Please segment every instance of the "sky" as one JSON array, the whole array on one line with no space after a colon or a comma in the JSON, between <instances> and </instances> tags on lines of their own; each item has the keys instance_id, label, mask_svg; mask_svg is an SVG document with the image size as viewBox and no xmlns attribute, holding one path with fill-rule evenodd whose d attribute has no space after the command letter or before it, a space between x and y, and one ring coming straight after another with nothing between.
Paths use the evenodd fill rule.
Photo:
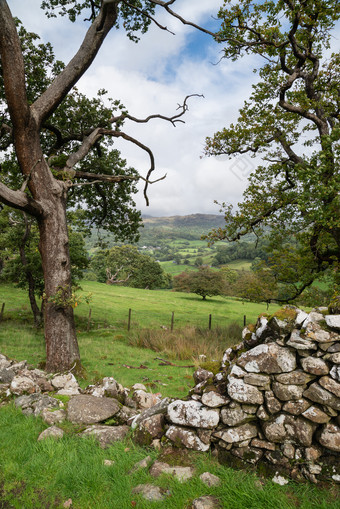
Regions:
<instances>
[{"instance_id":1,"label":"sky","mask_svg":"<svg viewBox=\"0 0 340 509\"><path fill-rule=\"evenodd\" d=\"M189 102L189 110L184 117L185 123L174 127L169 123L158 119L146 124L135 124L126 120L124 131L152 149L157 164L152 179L167 175L166 179L149 187L150 204L147 208L141 191L134 198L141 213L157 217L200 213L219 214L219 207L214 201L236 204L241 200L250 173L254 168L254 160L247 156L241 156L229 161L226 157L204 157L205 138L237 119L238 111L251 92L251 87L256 78L252 71L256 64L250 56L237 62L221 59L223 49L211 37L181 23L161 10L157 20L168 27L175 35L161 30L153 24L137 45L129 40L123 30L114 30L108 35L95 61L77 85L79 90L89 96L95 96L98 89L106 88L109 97L121 100L131 115L142 118L155 113L172 116L188 94L202 94L204 98L192 97ZM52 42L56 57L67 63L77 50L86 32L87 24L80 19L75 25L66 18L48 19L40 8L41 0L7 0L12 13L20 19L28 30L38 33L43 42ZM211 30L218 26L216 16L222 0L178 0L171 7L184 17ZM135 167L144 177L149 169L149 160L147 154L135 146L123 140L118 140L116 146L129 165Z\"/></svg>"}]
</instances>

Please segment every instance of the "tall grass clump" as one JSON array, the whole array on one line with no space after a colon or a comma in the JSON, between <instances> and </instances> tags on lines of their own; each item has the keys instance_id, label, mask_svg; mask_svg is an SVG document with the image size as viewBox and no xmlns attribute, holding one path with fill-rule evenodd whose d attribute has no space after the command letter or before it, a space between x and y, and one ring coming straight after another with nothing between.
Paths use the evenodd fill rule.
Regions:
<instances>
[{"instance_id":1,"label":"tall grass clump","mask_svg":"<svg viewBox=\"0 0 340 509\"><path fill-rule=\"evenodd\" d=\"M174 331L166 329L141 329L131 333L128 337L128 341L130 345L140 348L146 348L166 355L172 359L184 360L194 358L204 354L209 359L220 359L225 349L241 341L242 328L236 323L232 323L225 327L218 327L212 330L205 329L200 327L191 326L183 327Z\"/></svg>"}]
</instances>

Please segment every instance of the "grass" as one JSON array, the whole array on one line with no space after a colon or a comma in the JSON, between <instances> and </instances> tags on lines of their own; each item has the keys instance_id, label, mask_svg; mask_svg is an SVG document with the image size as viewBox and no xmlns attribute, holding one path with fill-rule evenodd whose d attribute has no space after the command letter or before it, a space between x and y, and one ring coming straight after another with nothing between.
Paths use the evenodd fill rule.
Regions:
<instances>
[{"instance_id":1,"label":"grass","mask_svg":"<svg viewBox=\"0 0 340 509\"><path fill-rule=\"evenodd\" d=\"M67 434L59 442L52 439L37 442L38 435L46 426L40 418L26 417L11 404L0 409L0 507L20 509L61 509L66 501L72 499L72 509L129 509L134 506L140 509L150 509L151 505L156 509L188 509L194 499L204 495L213 495L222 501L222 508L245 509L271 509L278 506L282 509L339 509L339 501L336 497L336 489L322 490L310 485L297 485L293 483L282 487L265 480L260 480L253 474L234 470L221 466L208 454L190 453L167 456L160 458L173 464L191 464L195 469L195 476L184 484L169 476L162 476L156 479L151 477L147 470L140 470L132 474L130 473L135 463L149 454L155 460L158 453L153 450L145 450L133 444L130 439L116 443L106 450L100 449L93 439ZM164 501L151 503L131 493L133 486L145 483L151 483L169 491L169 496ZM207 470L221 478L220 486L209 488L200 481L199 475ZM114 461L111 467L104 466L104 458Z\"/></svg>"},{"instance_id":2,"label":"grass","mask_svg":"<svg viewBox=\"0 0 340 509\"><path fill-rule=\"evenodd\" d=\"M223 508L244 509L270 509L278 505L283 509L340 509L335 487L325 492L313 486L291 484L282 487L258 478L253 474L237 471L221 466L208 454L185 452L185 462L194 465L197 471L193 479L183 484L170 477L152 478L147 471L129 473L135 463L149 454L156 459L157 451L139 448L128 439L102 451L92 439L84 439L71 433L74 427L64 426L66 433L62 440L37 442L38 434L48 426L39 418L26 417L11 404L0 408L0 509L61 509L68 500L72 499L72 508L79 509L150 509L150 503L131 493L133 487L141 483L153 483L169 491L171 495L162 502L151 503L153 508L188 509L194 499L203 495L213 494L222 501ZM237 337L245 313L252 322L265 307L257 304L243 304L233 299L214 298L205 302L193 295L161 291L149 291L103 285L91 282L83 282L83 292L93 292L91 329L87 332L88 308L85 304L76 309L76 317L81 356L88 373L88 380L83 381L83 386L102 376L113 376L126 387L142 381L152 390L169 396L184 397L193 383L192 376L193 368L180 367L193 363L194 348L201 353L209 346L209 355L214 355L215 348L224 348ZM4 320L0 325L0 352L20 360L25 358L34 365L45 358L43 332L34 330L25 292L9 286L0 286L0 304L6 302ZM203 485L198 476L206 470L221 477L220 487L210 488ZM175 329L173 333L159 328L162 324L170 325L171 311L175 311ZM161 366L156 357L175 359L176 366ZM133 309L132 329L129 335L127 329L127 314L129 307ZM213 329L210 333L206 331L209 313L213 316ZM162 460L178 464L177 457L173 455ZM103 463L104 459L114 460L113 466L107 468ZM236 320L236 335L232 331ZM147 368L136 370L142 364ZM182 359L178 359L186 351Z\"/></svg>"}]
</instances>

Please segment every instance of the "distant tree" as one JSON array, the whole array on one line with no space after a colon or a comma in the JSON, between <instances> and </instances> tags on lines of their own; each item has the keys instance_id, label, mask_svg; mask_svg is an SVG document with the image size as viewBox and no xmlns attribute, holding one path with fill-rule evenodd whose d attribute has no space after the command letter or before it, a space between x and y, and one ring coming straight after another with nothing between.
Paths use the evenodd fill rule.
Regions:
<instances>
[{"instance_id":1,"label":"distant tree","mask_svg":"<svg viewBox=\"0 0 340 509\"><path fill-rule=\"evenodd\" d=\"M173 287L175 291L187 292L194 293L201 296L205 300L207 296L215 296L224 294L224 281L219 273L206 267L199 267L198 271L183 272L179 275L174 277L174 285Z\"/></svg>"},{"instance_id":2,"label":"distant tree","mask_svg":"<svg viewBox=\"0 0 340 509\"><path fill-rule=\"evenodd\" d=\"M259 236L269 234L279 246L284 245L290 235L299 243L296 253L300 262L299 276L308 268L303 278L297 279L297 274L291 273L291 293L285 297L293 300L323 272L332 269L335 281L339 286L340 238L340 203L339 156L340 124L339 91L340 53L330 53L334 29L340 17L339 0L293 0L274 1L240 0L236 2L226 0L218 13L223 25L218 37L225 43L224 56L232 60L251 54L257 57L259 79L253 87L251 97L244 104L236 122L207 139L206 150L207 155L227 155L231 158L244 153L263 160L253 162L257 169L251 173L243 201L234 214L230 205L222 204L226 222L224 227L212 231L208 236L211 241L224 239L235 241L253 231ZM283 275L287 280L289 269L287 265Z\"/></svg>"},{"instance_id":3,"label":"distant tree","mask_svg":"<svg viewBox=\"0 0 340 509\"><path fill-rule=\"evenodd\" d=\"M200 256L196 258L194 264L197 268L198 267L202 266L204 261L202 257Z\"/></svg>"},{"instance_id":4,"label":"distant tree","mask_svg":"<svg viewBox=\"0 0 340 509\"><path fill-rule=\"evenodd\" d=\"M107 253L105 259L106 280L110 284L119 284L138 288L151 289L167 287L170 281L168 276L163 270L159 263L155 261L152 257L140 253L135 246L126 245L112 247Z\"/></svg>"}]
</instances>

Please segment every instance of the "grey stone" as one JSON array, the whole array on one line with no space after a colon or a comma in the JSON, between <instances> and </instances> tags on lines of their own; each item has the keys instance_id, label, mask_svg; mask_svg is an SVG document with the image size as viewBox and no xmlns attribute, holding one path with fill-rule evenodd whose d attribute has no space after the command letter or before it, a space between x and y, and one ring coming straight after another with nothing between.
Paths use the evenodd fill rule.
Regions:
<instances>
[{"instance_id":1,"label":"grey stone","mask_svg":"<svg viewBox=\"0 0 340 509\"><path fill-rule=\"evenodd\" d=\"M12 369L8 368L3 368L5 369L0 369L0 383L11 383L15 375L15 373Z\"/></svg>"},{"instance_id":2,"label":"grey stone","mask_svg":"<svg viewBox=\"0 0 340 509\"><path fill-rule=\"evenodd\" d=\"M266 410L264 406L265 405L260 405L256 414L256 415L258 418L259 419L265 421L269 419L270 417L269 413Z\"/></svg>"},{"instance_id":3,"label":"grey stone","mask_svg":"<svg viewBox=\"0 0 340 509\"><path fill-rule=\"evenodd\" d=\"M252 415L249 414L242 409L240 405L236 405L233 407L228 407L222 408L221 413L221 419L224 424L231 427L239 425L254 419Z\"/></svg>"},{"instance_id":4,"label":"grey stone","mask_svg":"<svg viewBox=\"0 0 340 509\"><path fill-rule=\"evenodd\" d=\"M177 400L168 405L168 418L171 423L187 426L208 429L216 427L219 421L219 410L207 408L202 405L202 403L195 401L185 401Z\"/></svg>"},{"instance_id":5,"label":"grey stone","mask_svg":"<svg viewBox=\"0 0 340 509\"><path fill-rule=\"evenodd\" d=\"M302 413L303 417L304 417L318 424L328 423L330 420L330 416L317 407L315 406L310 406L307 410Z\"/></svg>"},{"instance_id":6,"label":"grey stone","mask_svg":"<svg viewBox=\"0 0 340 509\"><path fill-rule=\"evenodd\" d=\"M193 500L192 507L192 509L217 509L221 507L222 507L219 501L216 497L209 495L205 496L202 496L198 498Z\"/></svg>"},{"instance_id":7,"label":"grey stone","mask_svg":"<svg viewBox=\"0 0 340 509\"><path fill-rule=\"evenodd\" d=\"M302 398L301 399L294 401L289 401L285 403L283 407L283 411L287 412L293 415L299 415L310 407L311 403L307 400L306 400Z\"/></svg>"},{"instance_id":8,"label":"grey stone","mask_svg":"<svg viewBox=\"0 0 340 509\"><path fill-rule=\"evenodd\" d=\"M170 426L166 432L165 436L177 445L180 444L189 449L193 449L193 450L205 452L210 449L210 443L204 443L198 436L195 431L177 426Z\"/></svg>"},{"instance_id":9,"label":"grey stone","mask_svg":"<svg viewBox=\"0 0 340 509\"><path fill-rule=\"evenodd\" d=\"M93 436L98 440L100 447L104 449L108 447L113 443L124 439L130 429L129 426L122 425L122 426L93 425L85 429L81 434L81 436Z\"/></svg>"},{"instance_id":10,"label":"grey stone","mask_svg":"<svg viewBox=\"0 0 340 509\"><path fill-rule=\"evenodd\" d=\"M147 432L150 437L154 439L163 437L164 431L165 418L164 414L157 414L147 418L143 420L139 423L139 429L145 432Z\"/></svg>"},{"instance_id":11,"label":"grey stone","mask_svg":"<svg viewBox=\"0 0 340 509\"><path fill-rule=\"evenodd\" d=\"M309 339L318 343L326 343L332 340L332 337L330 333L322 328L319 324L314 322L310 322L306 327L305 336Z\"/></svg>"},{"instance_id":12,"label":"grey stone","mask_svg":"<svg viewBox=\"0 0 340 509\"><path fill-rule=\"evenodd\" d=\"M60 410L52 411L50 409L46 408L42 410L41 415L42 419L48 424L51 426L52 425L62 422L66 419L66 413L64 410Z\"/></svg>"},{"instance_id":13,"label":"grey stone","mask_svg":"<svg viewBox=\"0 0 340 509\"><path fill-rule=\"evenodd\" d=\"M145 499L152 502L156 501L160 501L164 499L166 495L165 496L164 490L156 486L149 484L140 484L138 485L132 489L132 494L139 494Z\"/></svg>"},{"instance_id":14,"label":"grey stone","mask_svg":"<svg viewBox=\"0 0 340 509\"><path fill-rule=\"evenodd\" d=\"M68 374L54 376L51 380L51 383L55 389L59 390L64 388L67 383L72 382L78 385L76 379L72 373L68 373Z\"/></svg>"},{"instance_id":15,"label":"grey stone","mask_svg":"<svg viewBox=\"0 0 340 509\"><path fill-rule=\"evenodd\" d=\"M230 399L226 397L219 394L218 392L214 391L208 391L203 394L201 400L203 404L209 407L214 408L220 407L229 403Z\"/></svg>"},{"instance_id":16,"label":"grey stone","mask_svg":"<svg viewBox=\"0 0 340 509\"><path fill-rule=\"evenodd\" d=\"M249 373L244 376L244 382L251 385L257 386L262 389L269 389L270 383L270 379L269 375L265 375L256 373Z\"/></svg>"},{"instance_id":17,"label":"grey stone","mask_svg":"<svg viewBox=\"0 0 340 509\"><path fill-rule=\"evenodd\" d=\"M231 451L232 454L246 462L254 465L255 464L261 459L264 453L262 449L249 447L250 446L246 445L245 446L234 448Z\"/></svg>"},{"instance_id":18,"label":"grey stone","mask_svg":"<svg viewBox=\"0 0 340 509\"><path fill-rule=\"evenodd\" d=\"M30 378L26 376L24 376L16 375L12 380L11 382L10 389L13 394L18 395L27 394L27 393L31 394L35 392L38 388L35 382Z\"/></svg>"},{"instance_id":19,"label":"grey stone","mask_svg":"<svg viewBox=\"0 0 340 509\"><path fill-rule=\"evenodd\" d=\"M251 446L257 448L263 449L270 450L274 451L276 448L275 444L272 443L262 439L254 438L251 442Z\"/></svg>"},{"instance_id":20,"label":"grey stone","mask_svg":"<svg viewBox=\"0 0 340 509\"><path fill-rule=\"evenodd\" d=\"M210 377L211 379L215 376L214 375L211 371L209 371L200 367L194 372L193 377L196 385L202 382L206 382Z\"/></svg>"},{"instance_id":21,"label":"grey stone","mask_svg":"<svg viewBox=\"0 0 340 509\"><path fill-rule=\"evenodd\" d=\"M176 466L171 466L165 462L155 461L151 468L149 472L152 477L158 477L163 474L173 475L178 481L183 482L188 480L192 478L195 472L194 468L190 467Z\"/></svg>"},{"instance_id":22,"label":"grey stone","mask_svg":"<svg viewBox=\"0 0 340 509\"><path fill-rule=\"evenodd\" d=\"M287 342L287 346L289 346L296 349L297 350L317 350L317 345L311 340L301 336L299 330L294 330L290 337L290 338Z\"/></svg>"},{"instance_id":23,"label":"grey stone","mask_svg":"<svg viewBox=\"0 0 340 509\"><path fill-rule=\"evenodd\" d=\"M131 474L141 469L145 469L149 467L150 466L152 462L152 458L149 456L147 456L135 464L131 470L130 473Z\"/></svg>"},{"instance_id":24,"label":"grey stone","mask_svg":"<svg viewBox=\"0 0 340 509\"><path fill-rule=\"evenodd\" d=\"M331 377L339 382L340 382L340 366L333 366L329 374L330 374Z\"/></svg>"},{"instance_id":25,"label":"grey stone","mask_svg":"<svg viewBox=\"0 0 340 509\"><path fill-rule=\"evenodd\" d=\"M137 404L138 407L142 409L147 409L152 407L161 401L161 396L159 395L150 393L143 390L135 390L133 393L132 398Z\"/></svg>"},{"instance_id":26,"label":"grey stone","mask_svg":"<svg viewBox=\"0 0 340 509\"><path fill-rule=\"evenodd\" d=\"M274 419L264 422L262 426L265 435L268 440L275 443L283 443L288 440L308 447L312 445L312 439L315 428L314 424L299 417L295 417L290 415L281 414Z\"/></svg>"},{"instance_id":27,"label":"grey stone","mask_svg":"<svg viewBox=\"0 0 340 509\"><path fill-rule=\"evenodd\" d=\"M244 353L238 359L237 364L249 372L256 373L263 373L267 374L287 372L293 371L296 367L296 354L287 348L278 346L276 343L268 343L259 345Z\"/></svg>"},{"instance_id":28,"label":"grey stone","mask_svg":"<svg viewBox=\"0 0 340 509\"><path fill-rule=\"evenodd\" d=\"M208 472L203 472L199 477L201 481L205 484L210 487L215 486L217 486L221 484L221 480L219 477L212 474Z\"/></svg>"},{"instance_id":29,"label":"grey stone","mask_svg":"<svg viewBox=\"0 0 340 509\"><path fill-rule=\"evenodd\" d=\"M275 380L280 383L282 384L289 385L305 385L315 378L316 377L312 375L304 372L305 371L300 370L296 370L289 373L285 373L277 375L275 375Z\"/></svg>"},{"instance_id":30,"label":"grey stone","mask_svg":"<svg viewBox=\"0 0 340 509\"><path fill-rule=\"evenodd\" d=\"M331 362L335 364L340 364L340 352L338 352L331 354L327 355L327 359Z\"/></svg>"},{"instance_id":31,"label":"grey stone","mask_svg":"<svg viewBox=\"0 0 340 509\"><path fill-rule=\"evenodd\" d=\"M280 401L275 397L273 391L270 390L265 392L265 398L266 406L268 410L269 413L272 414L278 413L281 409L282 405Z\"/></svg>"},{"instance_id":32,"label":"grey stone","mask_svg":"<svg viewBox=\"0 0 340 509\"><path fill-rule=\"evenodd\" d=\"M301 360L301 364L304 370L305 371L312 374L317 375L325 375L329 373L329 369L327 363L323 360L322 359L310 356L305 358Z\"/></svg>"},{"instance_id":33,"label":"grey stone","mask_svg":"<svg viewBox=\"0 0 340 509\"><path fill-rule=\"evenodd\" d=\"M315 381L307 390L304 391L303 395L307 398L314 402L329 406L336 410L340 410L340 398L338 398L333 394L328 391L322 387Z\"/></svg>"},{"instance_id":34,"label":"grey stone","mask_svg":"<svg viewBox=\"0 0 340 509\"><path fill-rule=\"evenodd\" d=\"M297 400L301 398L304 391L305 386L301 385L290 385L282 384L278 382L274 382L272 385L273 392L277 398L282 401Z\"/></svg>"},{"instance_id":35,"label":"grey stone","mask_svg":"<svg viewBox=\"0 0 340 509\"><path fill-rule=\"evenodd\" d=\"M331 344L327 350L328 353L335 353L340 352L340 342L335 343Z\"/></svg>"},{"instance_id":36,"label":"grey stone","mask_svg":"<svg viewBox=\"0 0 340 509\"><path fill-rule=\"evenodd\" d=\"M55 426L53 426L46 429L41 433L40 434L38 438L38 441L44 440L48 438L51 438L58 439L62 438L64 434L63 430Z\"/></svg>"},{"instance_id":37,"label":"grey stone","mask_svg":"<svg viewBox=\"0 0 340 509\"><path fill-rule=\"evenodd\" d=\"M251 385L247 384L241 379L230 377L228 386L227 390L230 397L234 400L241 403L258 404L262 404L264 400L262 392L257 388Z\"/></svg>"},{"instance_id":38,"label":"grey stone","mask_svg":"<svg viewBox=\"0 0 340 509\"><path fill-rule=\"evenodd\" d=\"M244 424L242 425L213 433L213 436L222 440L225 442L232 444L253 438L257 436L258 432L257 427L252 424Z\"/></svg>"},{"instance_id":39,"label":"grey stone","mask_svg":"<svg viewBox=\"0 0 340 509\"><path fill-rule=\"evenodd\" d=\"M118 402L112 398L99 398L89 395L78 395L71 398L68 404L68 418L72 423L93 424L101 422L112 417L118 413L120 409Z\"/></svg>"},{"instance_id":40,"label":"grey stone","mask_svg":"<svg viewBox=\"0 0 340 509\"><path fill-rule=\"evenodd\" d=\"M135 429L141 421L150 417L154 415L161 414L165 414L171 401L171 399L169 398L165 398L152 407L148 409L143 410L142 412L134 417L130 424L131 424L132 429Z\"/></svg>"},{"instance_id":41,"label":"grey stone","mask_svg":"<svg viewBox=\"0 0 340 509\"><path fill-rule=\"evenodd\" d=\"M36 393L29 395L25 395L18 397L15 401L15 406L22 409L23 413L27 415L33 414L36 416L40 415L44 409L56 409L60 407L60 402L56 399L52 397L38 393Z\"/></svg>"},{"instance_id":42,"label":"grey stone","mask_svg":"<svg viewBox=\"0 0 340 509\"><path fill-rule=\"evenodd\" d=\"M326 315L325 318L326 323L328 327L335 330L336 331L340 331L340 315Z\"/></svg>"},{"instance_id":43,"label":"grey stone","mask_svg":"<svg viewBox=\"0 0 340 509\"><path fill-rule=\"evenodd\" d=\"M340 427L336 425L328 423L324 427L319 437L320 444L329 449L333 451L340 452Z\"/></svg>"},{"instance_id":44,"label":"grey stone","mask_svg":"<svg viewBox=\"0 0 340 509\"><path fill-rule=\"evenodd\" d=\"M324 376L319 379L319 384L324 388L335 395L336 397L340 398L340 383L338 383L331 378L327 376Z\"/></svg>"}]
</instances>

